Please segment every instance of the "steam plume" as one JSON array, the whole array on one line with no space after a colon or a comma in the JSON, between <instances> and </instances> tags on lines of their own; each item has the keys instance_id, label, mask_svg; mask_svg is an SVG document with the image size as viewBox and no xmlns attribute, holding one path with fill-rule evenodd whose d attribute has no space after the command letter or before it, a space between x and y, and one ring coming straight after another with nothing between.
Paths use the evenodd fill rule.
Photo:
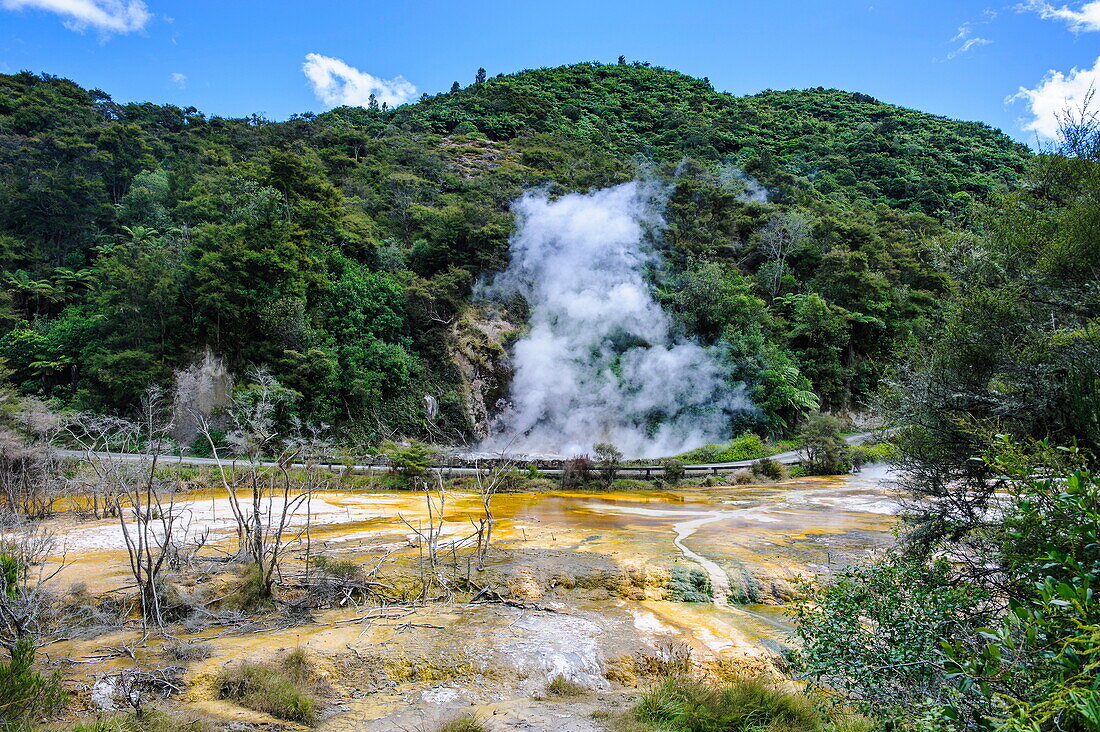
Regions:
<instances>
[{"instance_id":1,"label":"steam plume","mask_svg":"<svg viewBox=\"0 0 1100 732\"><path fill-rule=\"evenodd\" d=\"M730 412L752 408L739 389L727 386L722 366L711 352L697 344L671 338L669 319L651 295L643 274L657 256L644 245L646 230L663 224L659 212L661 196L650 187L635 182L582 194L571 194L551 201L545 193L527 194L514 204L518 228L511 241L511 262L486 291L489 296L521 295L530 304L530 332L515 345L511 405L498 419L497 432L484 447L528 453L573 454L590 450L594 443L611 442L632 458L667 455L726 438Z\"/></svg>"}]
</instances>

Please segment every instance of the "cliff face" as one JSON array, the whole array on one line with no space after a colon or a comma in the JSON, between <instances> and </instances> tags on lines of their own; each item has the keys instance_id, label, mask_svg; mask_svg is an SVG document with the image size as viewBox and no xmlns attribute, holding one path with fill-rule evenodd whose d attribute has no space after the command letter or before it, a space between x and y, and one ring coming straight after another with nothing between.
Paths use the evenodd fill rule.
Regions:
<instances>
[{"instance_id":1,"label":"cliff face","mask_svg":"<svg viewBox=\"0 0 1100 732\"><path fill-rule=\"evenodd\" d=\"M224 408L230 404L233 385L233 378L224 361L207 349L202 359L196 361L188 367L178 370L175 375L174 401L172 407L172 433L175 440L183 446L191 445L199 435L201 427L200 420L214 420L216 427L224 427L216 415L217 410Z\"/></svg>"},{"instance_id":2,"label":"cliff face","mask_svg":"<svg viewBox=\"0 0 1100 732\"><path fill-rule=\"evenodd\" d=\"M512 367L507 347L519 334L522 326L512 321L498 309L490 306L471 306L453 325L450 332L451 354L461 376L465 408L475 439L484 439L490 433L494 416L500 412L507 402Z\"/></svg>"}]
</instances>

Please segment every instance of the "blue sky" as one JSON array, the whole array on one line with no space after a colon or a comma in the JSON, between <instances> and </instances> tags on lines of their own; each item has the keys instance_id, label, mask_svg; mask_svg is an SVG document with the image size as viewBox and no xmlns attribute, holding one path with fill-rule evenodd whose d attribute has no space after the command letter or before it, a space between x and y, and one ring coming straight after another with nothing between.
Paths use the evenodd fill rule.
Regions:
<instances>
[{"instance_id":1,"label":"blue sky","mask_svg":"<svg viewBox=\"0 0 1100 732\"><path fill-rule=\"evenodd\" d=\"M151 101L194 106L209 114L240 116L256 113L278 120L297 112L321 111L338 102L363 102L370 91L394 102L448 89L453 80L467 85L480 65L493 74L585 60L613 61L619 54L711 79L716 88L743 95L761 90L825 86L864 92L888 102L957 118L985 121L1028 143L1053 130L1053 113L1083 96L1100 78L1100 0L1073 3L933 1L709 2L561 0L549 2L354 2L347 0L284 2L245 0L0 0L0 72L43 71L103 89L119 101ZM1031 91L1008 103L1023 88Z\"/></svg>"}]
</instances>

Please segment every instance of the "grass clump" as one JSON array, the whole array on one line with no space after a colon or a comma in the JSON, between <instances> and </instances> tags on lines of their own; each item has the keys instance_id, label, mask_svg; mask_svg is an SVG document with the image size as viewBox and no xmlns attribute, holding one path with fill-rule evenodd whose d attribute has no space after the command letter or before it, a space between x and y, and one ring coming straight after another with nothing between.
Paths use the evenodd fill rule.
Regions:
<instances>
[{"instance_id":1,"label":"grass clump","mask_svg":"<svg viewBox=\"0 0 1100 732\"><path fill-rule=\"evenodd\" d=\"M558 673L548 684L545 691L546 696L559 698L583 696L590 690L580 683L571 680Z\"/></svg>"},{"instance_id":2,"label":"grass clump","mask_svg":"<svg viewBox=\"0 0 1100 732\"><path fill-rule=\"evenodd\" d=\"M488 727L472 715L464 715L442 723L436 728L435 732L489 732Z\"/></svg>"},{"instance_id":3,"label":"grass clump","mask_svg":"<svg viewBox=\"0 0 1100 732\"><path fill-rule=\"evenodd\" d=\"M764 680L746 679L719 686L679 678L666 680L644 696L633 713L641 721L667 732L823 732L828 729L813 702L804 695L782 689Z\"/></svg>"},{"instance_id":4,"label":"grass clump","mask_svg":"<svg viewBox=\"0 0 1100 732\"><path fill-rule=\"evenodd\" d=\"M226 597L220 604L220 609L238 611L246 613L270 609L273 605L273 600L264 581L262 570L258 564L250 564L243 568L235 580Z\"/></svg>"},{"instance_id":5,"label":"grass clump","mask_svg":"<svg viewBox=\"0 0 1100 732\"><path fill-rule=\"evenodd\" d=\"M248 708L267 713L281 719L311 724L317 719L320 704L318 684L312 666L303 650L297 649L276 662L256 663L245 662L224 671L217 677L216 686L218 698L232 701Z\"/></svg>"},{"instance_id":6,"label":"grass clump","mask_svg":"<svg viewBox=\"0 0 1100 732\"><path fill-rule=\"evenodd\" d=\"M162 647L161 652L164 657L169 660L185 662L205 660L210 658L213 654L213 647L208 643L178 640L168 643Z\"/></svg>"},{"instance_id":7,"label":"grass clump","mask_svg":"<svg viewBox=\"0 0 1100 732\"><path fill-rule=\"evenodd\" d=\"M211 727L203 721L195 719L187 720L155 710L146 709L142 714L123 714L105 717L99 717L93 720L80 722L63 728L65 732L210 732Z\"/></svg>"}]
</instances>

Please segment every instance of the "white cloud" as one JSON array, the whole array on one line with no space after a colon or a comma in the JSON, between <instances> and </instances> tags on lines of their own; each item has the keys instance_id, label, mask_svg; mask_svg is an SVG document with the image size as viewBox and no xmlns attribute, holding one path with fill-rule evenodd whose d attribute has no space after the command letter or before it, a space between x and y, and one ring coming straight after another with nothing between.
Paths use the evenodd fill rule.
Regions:
<instances>
[{"instance_id":1,"label":"white cloud","mask_svg":"<svg viewBox=\"0 0 1100 732\"><path fill-rule=\"evenodd\" d=\"M994 41L981 37L974 37L972 38L966 38L958 48L948 53L947 58L952 59L965 53L973 48L991 44ZM958 36L954 40L961 40Z\"/></svg>"},{"instance_id":2,"label":"white cloud","mask_svg":"<svg viewBox=\"0 0 1100 732\"><path fill-rule=\"evenodd\" d=\"M65 18L64 25L73 31L82 31L89 27L108 33L127 33L144 28L151 16L143 0L0 0L2 7L9 10L38 9L55 13Z\"/></svg>"},{"instance_id":3,"label":"white cloud","mask_svg":"<svg viewBox=\"0 0 1100 732\"><path fill-rule=\"evenodd\" d=\"M1025 5L1020 6L1022 10L1029 10L1039 13L1042 18L1047 19L1059 20L1067 23L1072 31L1076 32L1089 31L1100 31L1100 0L1083 3L1077 11L1066 5L1056 7L1048 3L1032 0Z\"/></svg>"},{"instance_id":4,"label":"white cloud","mask_svg":"<svg viewBox=\"0 0 1100 732\"><path fill-rule=\"evenodd\" d=\"M179 72L175 72L171 74L171 79L173 83L182 89L186 87L186 83L189 78L184 74Z\"/></svg>"},{"instance_id":5,"label":"white cloud","mask_svg":"<svg viewBox=\"0 0 1100 732\"><path fill-rule=\"evenodd\" d=\"M331 107L344 105L355 106L367 106L370 94L374 94L380 104L384 102L392 108L411 100L416 93L416 87L401 76L389 80L381 79L350 66L342 60L310 52L302 68L310 83L316 96L325 104Z\"/></svg>"},{"instance_id":6,"label":"white cloud","mask_svg":"<svg viewBox=\"0 0 1100 732\"><path fill-rule=\"evenodd\" d=\"M964 22L958 29L957 33L951 40L952 43L961 42L960 46L949 53L946 58L949 60L966 53L973 48L991 44L992 40L986 38L973 36L972 22Z\"/></svg>"},{"instance_id":7,"label":"white cloud","mask_svg":"<svg viewBox=\"0 0 1100 732\"><path fill-rule=\"evenodd\" d=\"M1086 98L1100 86L1100 57L1091 68L1073 69L1067 74L1052 69L1034 89L1021 88L1017 94L1005 101L1026 100L1033 118L1024 125L1024 129L1031 130L1045 137L1053 139L1057 137L1059 126L1059 119L1068 109L1079 110L1085 106Z\"/></svg>"}]
</instances>

